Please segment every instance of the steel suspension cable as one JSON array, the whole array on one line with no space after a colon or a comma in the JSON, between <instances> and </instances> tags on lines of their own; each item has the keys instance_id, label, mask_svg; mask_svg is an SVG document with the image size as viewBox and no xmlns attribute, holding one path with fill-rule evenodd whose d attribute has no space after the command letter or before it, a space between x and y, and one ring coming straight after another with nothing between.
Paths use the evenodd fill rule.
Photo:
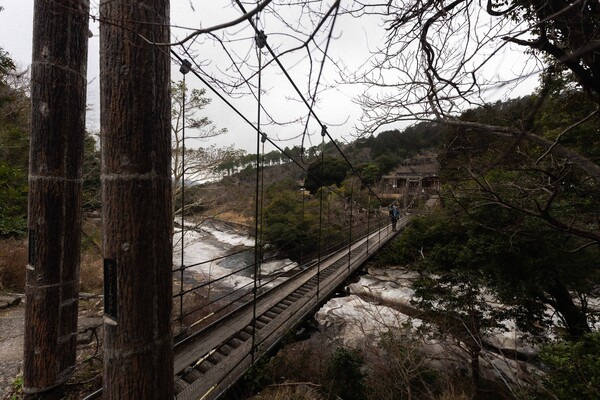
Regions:
<instances>
[{"instance_id":1,"label":"steel suspension cable","mask_svg":"<svg viewBox=\"0 0 600 400\"><path fill-rule=\"evenodd\" d=\"M269 44L265 44L267 49L300 98L309 110L309 114L313 116L323 131L324 129L327 136L334 146L350 167L353 172L361 181L368 191L383 203L383 202L379 197L370 187L364 179L358 172L345 154L327 131L326 126L319 118L316 114L313 108L308 102L287 70L283 65ZM237 5L244 14L248 13L240 0L235 0ZM257 34L260 32L256 24L250 19L248 21ZM334 3L333 9L335 6L337 16L340 0L339 0Z\"/></svg>"},{"instance_id":2,"label":"steel suspension cable","mask_svg":"<svg viewBox=\"0 0 600 400\"><path fill-rule=\"evenodd\" d=\"M259 133L261 133L259 129L242 113L228 100L219 92L204 78L196 71L193 69L189 70L212 92L220 99L245 122L254 130ZM289 154L270 138L265 135L267 141L276 149L301 169L308 175L312 177L313 179L324 187L340 196L340 194L330 187L326 185L316 176L305 168L302 164ZM184 61L182 57L173 50L171 50L172 55L181 63ZM197 66L196 60L193 60L194 64Z\"/></svg>"},{"instance_id":3,"label":"steel suspension cable","mask_svg":"<svg viewBox=\"0 0 600 400\"><path fill-rule=\"evenodd\" d=\"M266 136L264 133L261 138L262 148L262 155L261 159L262 164L261 173L261 180L260 184L261 188L260 193L261 193L260 206L260 228L259 232L260 234L259 243L263 244L264 220L264 178L265 156L265 148ZM258 275L258 285L260 289L261 283L261 268L264 257L263 250L261 246L260 251L260 261ZM260 115L260 109L259 112Z\"/></svg>"},{"instance_id":4,"label":"steel suspension cable","mask_svg":"<svg viewBox=\"0 0 600 400\"><path fill-rule=\"evenodd\" d=\"M354 178L351 178L350 202L350 213L349 234L348 256L348 271L350 271L351 261L351 257L352 237L353 215L353 200L354 182Z\"/></svg>"},{"instance_id":5,"label":"steel suspension cable","mask_svg":"<svg viewBox=\"0 0 600 400\"><path fill-rule=\"evenodd\" d=\"M322 234L322 220L323 198L323 188L319 188L320 197L319 202L319 221L318 244L318 259L317 282L317 300L318 302L320 291L320 268L321 264ZM321 147L321 156L320 175L323 176L324 152L324 145L325 129L323 129L321 134L322 138Z\"/></svg>"},{"instance_id":6,"label":"steel suspension cable","mask_svg":"<svg viewBox=\"0 0 600 400\"><path fill-rule=\"evenodd\" d=\"M183 100L182 105L182 143L181 147L182 151L181 156L181 165L182 169L181 174L181 266L184 267L184 244L185 226L184 215L185 193L185 186L184 182L185 176L185 104L186 98L185 75L183 73L183 91L182 96ZM183 295L180 299L180 315L183 315ZM183 291L183 268L181 274L180 290ZM180 321L180 329L183 329L183 316Z\"/></svg>"},{"instance_id":7,"label":"steel suspension cable","mask_svg":"<svg viewBox=\"0 0 600 400\"><path fill-rule=\"evenodd\" d=\"M383 220L381 216L382 215L378 215L378 221L379 219L378 226L378 245L381 246L381 229ZM381 208L380 209L381 211Z\"/></svg>"},{"instance_id":8,"label":"steel suspension cable","mask_svg":"<svg viewBox=\"0 0 600 400\"><path fill-rule=\"evenodd\" d=\"M181 147L182 151L181 158L181 232L181 263L180 286L180 294L182 294L184 290L184 272L185 268L184 259L184 253L185 223L184 219L185 203L185 141L186 113L185 115L186 107L186 75L189 71L190 64L189 60L184 60L180 68L180 72L182 73L182 80L183 84L182 91L182 104L181 108L182 112L182 136ZM180 308L180 330L183 330L183 295L181 295L179 304Z\"/></svg>"},{"instance_id":9,"label":"steel suspension cable","mask_svg":"<svg viewBox=\"0 0 600 400\"><path fill-rule=\"evenodd\" d=\"M367 215L367 238L366 247L367 255L369 255L369 242L370 236L369 238L370 232L370 202L371 198L369 194L368 196Z\"/></svg>"},{"instance_id":10,"label":"steel suspension cable","mask_svg":"<svg viewBox=\"0 0 600 400\"><path fill-rule=\"evenodd\" d=\"M302 212L301 227L304 228L305 216L305 188L304 186L300 192L302 197ZM300 264L302 264L304 255L303 252L303 242L301 239L300 246Z\"/></svg>"},{"instance_id":11,"label":"steel suspension cable","mask_svg":"<svg viewBox=\"0 0 600 400\"><path fill-rule=\"evenodd\" d=\"M256 307L257 285L258 274L260 273L260 246L259 219L261 216L260 203L262 198L261 194L262 190L260 186L261 180L261 160L260 147L263 136L260 130L261 122L261 101L262 79L262 54L261 50L266 43L266 39L262 33L257 32L255 40L256 40L258 64L259 71L258 76L258 89L257 126L256 149L256 181L255 204L255 252L254 275L253 298L252 340L251 353L252 362L254 365L255 357L256 329Z\"/></svg>"}]
</instances>

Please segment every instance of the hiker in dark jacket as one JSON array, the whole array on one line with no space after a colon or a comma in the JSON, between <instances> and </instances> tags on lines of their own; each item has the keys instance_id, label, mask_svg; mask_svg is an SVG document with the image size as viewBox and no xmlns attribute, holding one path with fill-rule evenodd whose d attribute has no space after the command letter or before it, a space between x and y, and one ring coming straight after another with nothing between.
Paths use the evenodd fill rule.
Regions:
<instances>
[{"instance_id":1,"label":"hiker in dark jacket","mask_svg":"<svg viewBox=\"0 0 600 400\"><path fill-rule=\"evenodd\" d=\"M391 220L392 226L393 231L396 231L397 221L399 220L400 216L400 211L398 207L394 202L390 207L389 211L389 215Z\"/></svg>"}]
</instances>

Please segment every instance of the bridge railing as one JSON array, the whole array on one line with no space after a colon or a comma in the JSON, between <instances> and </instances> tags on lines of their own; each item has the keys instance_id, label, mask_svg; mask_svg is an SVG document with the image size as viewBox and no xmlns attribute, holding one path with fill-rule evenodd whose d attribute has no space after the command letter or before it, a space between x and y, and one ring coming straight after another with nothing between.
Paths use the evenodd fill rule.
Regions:
<instances>
[{"instance_id":1,"label":"bridge railing","mask_svg":"<svg viewBox=\"0 0 600 400\"><path fill-rule=\"evenodd\" d=\"M245 249L197 263L179 266L173 270L174 289L173 302L173 323L176 339L180 339L198 330L234 309L254 299L254 263L242 264L226 273L214 276L212 268L226 262L243 261L244 255L248 258L254 254L254 246ZM361 239L380 228L387 222L387 218L380 215L375 217L366 224L362 223L347 228L347 234L340 240L332 240L328 237L323 236L321 248L302 256L302 260L298 263L291 261L284 263L276 270L272 270L268 275L258 273L256 286L259 293L292 277L296 271L304 269L329 255L347 247L350 243ZM275 251L270 251L271 256L260 259L259 268L263 264L278 259L285 259L285 255ZM380 240L380 236L371 240ZM332 235L339 239L339 235Z\"/></svg>"}]
</instances>

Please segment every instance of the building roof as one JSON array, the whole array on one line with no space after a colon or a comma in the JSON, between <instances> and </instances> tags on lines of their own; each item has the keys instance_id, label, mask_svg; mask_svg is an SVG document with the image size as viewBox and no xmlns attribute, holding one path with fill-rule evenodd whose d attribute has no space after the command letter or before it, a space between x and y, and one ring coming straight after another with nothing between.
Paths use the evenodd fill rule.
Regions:
<instances>
[{"instance_id":1,"label":"building roof","mask_svg":"<svg viewBox=\"0 0 600 400\"><path fill-rule=\"evenodd\" d=\"M395 178L405 176L421 176L419 177L437 176L439 168L439 165L435 154L423 154L410 159L406 159L400 166L396 167L392 173L382 177L385 178Z\"/></svg>"}]
</instances>

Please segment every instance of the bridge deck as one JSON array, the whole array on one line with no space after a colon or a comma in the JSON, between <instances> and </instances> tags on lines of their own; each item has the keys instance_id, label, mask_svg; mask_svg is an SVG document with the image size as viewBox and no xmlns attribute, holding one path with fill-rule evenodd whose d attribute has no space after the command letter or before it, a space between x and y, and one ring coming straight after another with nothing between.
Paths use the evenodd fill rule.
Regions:
<instances>
[{"instance_id":1,"label":"bridge deck","mask_svg":"<svg viewBox=\"0 0 600 400\"><path fill-rule=\"evenodd\" d=\"M373 254L396 234L389 225L353 243L350 249L347 247L323 258L320 262L300 271L283 283L257 296L257 303L248 303L218 320L192 336L175 345L175 391L177 400L207 400L216 398L240 378L256 359L268 352L291 328L330 296L334 291L339 286ZM398 227L405 225L407 219L401 219L398 223Z\"/></svg>"}]
</instances>

